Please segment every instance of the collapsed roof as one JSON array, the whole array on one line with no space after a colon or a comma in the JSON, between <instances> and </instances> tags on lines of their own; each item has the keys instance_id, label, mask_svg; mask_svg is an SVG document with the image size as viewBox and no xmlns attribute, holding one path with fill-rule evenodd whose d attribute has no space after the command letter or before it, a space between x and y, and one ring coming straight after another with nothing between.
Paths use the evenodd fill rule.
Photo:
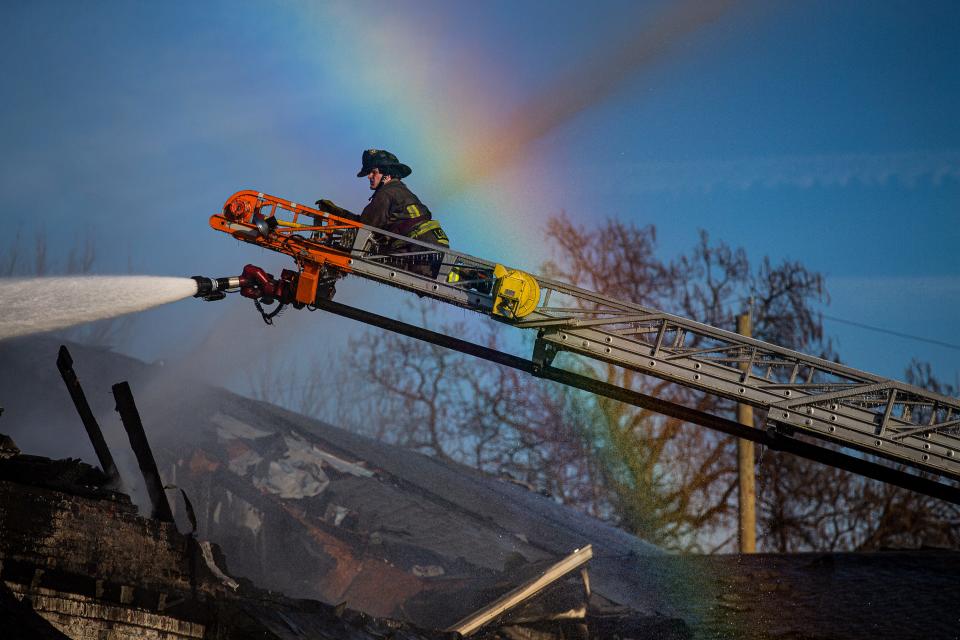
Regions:
<instances>
[{"instance_id":1,"label":"collapsed roof","mask_svg":"<svg viewBox=\"0 0 960 640\"><path fill-rule=\"evenodd\" d=\"M380 443L276 407L209 386L177 388L163 370L105 351L72 345L76 368L113 450L126 449L109 427L118 420L105 388L120 378L129 380L164 481L185 491L195 511L200 537L215 541L224 549L232 574L245 577L260 586L300 598L312 598L434 629L447 628L581 547L592 545L589 578L594 610L649 618L652 627L679 622L659 595L657 574L624 575L620 567L632 557L662 553L650 544L513 483L486 477L470 468ZM58 343L37 339L0 344L0 356L20 365L0 372L0 383L24 389L11 395L5 423L66 424L83 438L77 418L62 419L74 411L49 363ZM527 604L525 619L584 617L586 602L563 596L564 587L558 583L535 615ZM136 493L139 477L119 462L124 482ZM175 500L175 510L182 529L189 529L183 500Z\"/></svg>"},{"instance_id":2,"label":"collapsed roof","mask_svg":"<svg viewBox=\"0 0 960 640\"><path fill-rule=\"evenodd\" d=\"M216 388L187 383L177 374L115 354L73 346L77 368L114 451L124 447L108 424L117 422L107 387L115 381L129 379L165 481L184 489L195 507L200 536L222 544L231 573L292 596L314 598L433 628L446 628L577 549L592 544L589 577L594 635L612 620L621 636L630 622L630 637L685 637L691 632L699 636L872 638L882 631L911 629L917 637L948 637L957 621L945 614L960 597L956 576L960 554L941 550L862 554L817 554L695 557L666 555L635 537L555 503L552 499L465 467L378 443L320 422ZM60 438L61 450L46 453L94 458L72 411L52 366L59 342L37 340L0 343L0 388L5 389L3 425L20 443ZM568 596L577 581L571 580L512 612L514 624L580 614L583 600ZM182 530L188 527L182 500L175 507ZM134 484L136 473L120 464L124 482ZM76 445L62 441L65 428L77 432Z\"/></svg>"}]
</instances>

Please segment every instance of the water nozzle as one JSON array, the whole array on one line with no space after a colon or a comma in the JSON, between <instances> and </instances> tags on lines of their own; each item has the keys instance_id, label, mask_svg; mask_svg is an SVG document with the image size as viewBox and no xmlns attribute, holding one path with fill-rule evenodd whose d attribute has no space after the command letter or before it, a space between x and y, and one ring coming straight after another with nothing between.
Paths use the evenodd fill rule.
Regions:
<instances>
[{"instance_id":1,"label":"water nozzle","mask_svg":"<svg viewBox=\"0 0 960 640\"><path fill-rule=\"evenodd\" d=\"M241 285L241 280L240 276L216 278L210 278L202 276L191 276L197 282L197 291L193 297L201 298L207 301L213 301L223 299L228 291L239 289Z\"/></svg>"},{"instance_id":2,"label":"water nozzle","mask_svg":"<svg viewBox=\"0 0 960 640\"><path fill-rule=\"evenodd\" d=\"M197 290L194 297L209 301L222 300L228 292L239 291L240 295L254 300L265 321L270 324L275 316L279 314L287 304L291 304L296 308L303 308L304 304L296 299L299 275L296 271L284 269L278 279L259 267L248 263L244 268L240 276L217 278L210 278L202 276L192 276L197 285ZM273 311L268 312L262 309L263 304L271 305L277 303Z\"/></svg>"}]
</instances>

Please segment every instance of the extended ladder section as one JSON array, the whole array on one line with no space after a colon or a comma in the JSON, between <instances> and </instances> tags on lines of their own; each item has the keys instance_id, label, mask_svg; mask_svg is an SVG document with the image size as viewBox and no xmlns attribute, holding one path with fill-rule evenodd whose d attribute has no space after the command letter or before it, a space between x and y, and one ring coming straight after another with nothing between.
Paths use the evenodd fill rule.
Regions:
<instances>
[{"instance_id":1,"label":"extended ladder section","mask_svg":"<svg viewBox=\"0 0 960 640\"><path fill-rule=\"evenodd\" d=\"M232 220L232 228L224 228L224 216L213 216L210 224L241 239L288 253L304 268L315 270L317 261L337 268L337 274L350 273L482 313L515 328L537 330L533 359L539 366L549 366L560 351L629 369L755 407L765 412L767 426L785 432L798 432L955 480L960 480L960 400L639 305L620 301L556 281L507 269L501 265L442 247L405 239L415 249L401 253L378 253L375 238L405 238L258 193L256 211L270 204L270 215L294 213L294 222L281 223L268 234L249 231L260 221ZM433 277L409 271L410 264L433 264ZM300 225L295 221L304 214L314 217L316 226ZM303 236L292 241L290 234Z\"/></svg>"}]
</instances>

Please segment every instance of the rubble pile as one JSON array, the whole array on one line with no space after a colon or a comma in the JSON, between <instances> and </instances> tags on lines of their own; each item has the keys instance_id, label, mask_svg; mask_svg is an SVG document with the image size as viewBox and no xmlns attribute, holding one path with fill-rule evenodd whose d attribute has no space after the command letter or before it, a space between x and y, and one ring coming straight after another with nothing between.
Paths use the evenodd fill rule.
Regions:
<instances>
[{"instance_id":1,"label":"rubble pile","mask_svg":"<svg viewBox=\"0 0 960 640\"><path fill-rule=\"evenodd\" d=\"M217 547L177 531L176 525L142 517L126 495L98 486L89 466L77 461L14 456L0 459L0 575L3 607L16 615L17 624L4 626L24 637L193 638L250 637L267 638L307 637L282 626L310 630L316 638L376 638L389 628L395 637L428 638L441 636L316 602L299 601L258 589L247 581L225 580L225 560ZM25 603L48 624L45 636L36 636L38 621L13 603ZM50 480L57 472L79 480L72 486L64 479L56 489L49 488ZM18 481L9 480L13 470L18 473Z\"/></svg>"}]
</instances>

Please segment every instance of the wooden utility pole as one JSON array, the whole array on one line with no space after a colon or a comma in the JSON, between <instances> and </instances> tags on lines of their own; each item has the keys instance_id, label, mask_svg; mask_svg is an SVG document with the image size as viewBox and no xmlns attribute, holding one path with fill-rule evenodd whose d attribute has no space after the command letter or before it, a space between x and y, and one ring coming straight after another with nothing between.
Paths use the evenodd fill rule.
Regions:
<instances>
[{"instance_id":1,"label":"wooden utility pole","mask_svg":"<svg viewBox=\"0 0 960 640\"><path fill-rule=\"evenodd\" d=\"M739 510L739 549L741 553L756 553L756 495L754 443L748 440L738 439L738 488ZM753 409L749 404L739 403L737 410L737 419L742 425L753 426ZM752 332L750 311L737 316L737 333L750 337ZM741 368L747 371L748 363L742 363Z\"/></svg>"}]
</instances>

